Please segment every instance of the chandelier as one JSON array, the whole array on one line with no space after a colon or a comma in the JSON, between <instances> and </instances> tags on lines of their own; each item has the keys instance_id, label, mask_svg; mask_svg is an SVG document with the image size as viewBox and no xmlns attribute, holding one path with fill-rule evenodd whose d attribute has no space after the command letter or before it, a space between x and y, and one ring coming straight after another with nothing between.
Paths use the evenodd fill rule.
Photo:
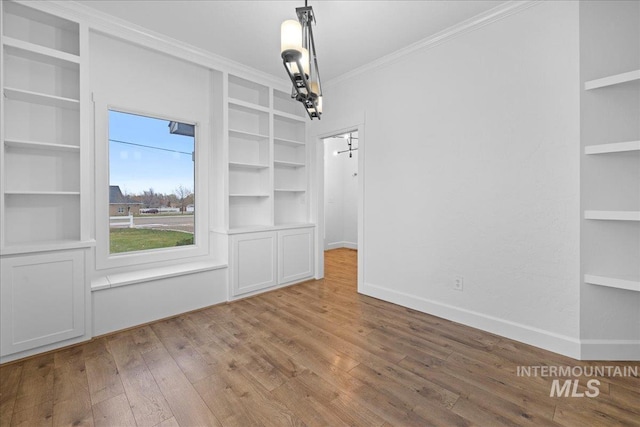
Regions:
<instances>
[{"instance_id":1,"label":"chandelier","mask_svg":"<svg viewBox=\"0 0 640 427\"><path fill-rule=\"evenodd\" d=\"M297 20L285 20L281 26L281 55L285 69L293 85L291 97L302 103L310 119L316 118L320 119L322 112L322 92L312 29L312 24L316 22L312 7L307 5L307 0L305 0L305 6L296 8Z\"/></svg>"}]
</instances>

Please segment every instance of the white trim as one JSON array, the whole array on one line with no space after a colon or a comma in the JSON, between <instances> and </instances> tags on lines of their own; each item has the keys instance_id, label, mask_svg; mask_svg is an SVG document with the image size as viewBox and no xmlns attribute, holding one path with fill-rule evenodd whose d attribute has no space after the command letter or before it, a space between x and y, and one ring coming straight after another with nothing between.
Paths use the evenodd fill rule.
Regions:
<instances>
[{"instance_id":1,"label":"white trim","mask_svg":"<svg viewBox=\"0 0 640 427\"><path fill-rule=\"evenodd\" d=\"M361 74L395 62L404 57L412 54L416 51L425 48L430 48L455 37L497 21L519 12L541 2L541 0L520 0L516 1L509 1L450 27L440 32L413 43L390 54L384 56L373 61L325 82L323 86L328 87L349 79Z\"/></svg>"},{"instance_id":2,"label":"white trim","mask_svg":"<svg viewBox=\"0 0 640 427\"><path fill-rule=\"evenodd\" d=\"M329 250L341 248L344 248L357 250L357 243L344 241L339 241L341 242L335 242L326 244L326 246L325 250Z\"/></svg>"},{"instance_id":3,"label":"white trim","mask_svg":"<svg viewBox=\"0 0 640 427\"><path fill-rule=\"evenodd\" d=\"M150 269L141 270L98 277L91 281L91 290L92 292L110 288L140 283L152 281L191 274L223 268L227 268L227 264L223 263L206 262L197 262Z\"/></svg>"},{"instance_id":4,"label":"white trim","mask_svg":"<svg viewBox=\"0 0 640 427\"><path fill-rule=\"evenodd\" d=\"M161 263L210 255L210 245L208 229L209 205L207 186L209 182L209 150L210 144L209 123L197 121L164 113L160 107L155 111L149 111L116 103L112 103L99 95L94 94L94 138L95 186L94 190L96 247L95 256L95 270L102 270L123 267L139 266L146 264ZM109 132L108 114L110 110L166 120L172 120L195 125L195 194L197 199L204 201L200 210L195 219L195 244L180 246L111 254L109 244L109 210L108 206L109 188L109 164L103 160L108 158L108 144L99 142L108 140Z\"/></svg>"},{"instance_id":5,"label":"white trim","mask_svg":"<svg viewBox=\"0 0 640 427\"><path fill-rule=\"evenodd\" d=\"M595 340L587 339L581 341L581 360L597 360L620 361L640 361L640 340Z\"/></svg>"},{"instance_id":6,"label":"white trim","mask_svg":"<svg viewBox=\"0 0 640 427\"><path fill-rule=\"evenodd\" d=\"M581 353L580 340L575 338L510 321L474 311L427 299L367 283L357 289L360 293L449 320L541 348L576 359L580 359Z\"/></svg>"},{"instance_id":7,"label":"white trim","mask_svg":"<svg viewBox=\"0 0 640 427\"><path fill-rule=\"evenodd\" d=\"M323 140L329 138L349 132L357 131L359 140L358 151L358 205L357 228L358 232L356 248L359 248L357 256L358 282L358 292L365 281L364 231L365 181L365 121L363 116L360 121L350 126L345 126L326 132L319 133L309 140L315 140L315 172L316 184L314 190L316 194L315 200L317 204L315 208L316 236L316 273L315 277L318 281L324 277L324 236L325 230L324 211L325 207L324 200L324 168L324 152L325 148Z\"/></svg>"}]
</instances>

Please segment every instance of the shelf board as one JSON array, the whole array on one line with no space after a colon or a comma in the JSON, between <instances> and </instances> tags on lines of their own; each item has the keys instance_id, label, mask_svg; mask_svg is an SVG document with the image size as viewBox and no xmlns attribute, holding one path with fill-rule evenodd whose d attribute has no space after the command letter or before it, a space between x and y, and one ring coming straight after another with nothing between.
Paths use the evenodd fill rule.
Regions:
<instances>
[{"instance_id":1,"label":"shelf board","mask_svg":"<svg viewBox=\"0 0 640 427\"><path fill-rule=\"evenodd\" d=\"M640 211L600 211L588 210L584 212L584 218L592 220L602 220L625 221L640 221Z\"/></svg>"},{"instance_id":2,"label":"shelf board","mask_svg":"<svg viewBox=\"0 0 640 427\"><path fill-rule=\"evenodd\" d=\"M76 99L67 98L19 89L6 87L4 89L4 93L7 98L31 103L35 103L50 106L78 110L80 102Z\"/></svg>"},{"instance_id":3,"label":"shelf board","mask_svg":"<svg viewBox=\"0 0 640 427\"><path fill-rule=\"evenodd\" d=\"M229 197L239 198L244 197L248 197L265 198L270 196L269 194L261 193L231 193L233 194L229 194Z\"/></svg>"},{"instance_id":4,"label":"shelf board","mask_svg":"<svg viewBox=\"0 0 640 427\"><path fill-rule=\"evenodd\" d=\"M585 90L589 90L606 87L618 84L640 80L640 69L631 71L602 78L588 81L584 83Z\"/></svg>"},{"instance_id":5,"label":"shelf board","mask_svg":"<svg viewBox=\"0 0 640 427\"><path fill-rule=\"evenodd\" d=\"M305 166L305 164L303 163L294 162L282 161L274 161L274 165L277 166L291 168L300 168Z\"/></svg>"},{"instance_id":6,"label":"shelf board","mask_svg":"<svg viewBox=\"0 0 640 427\"><path fill-rule=\"evenodd\" d=\"M589 155L598 154L602 154L622 152L640 151L640 141L630 141L626 142L610 143L604 144L585 146L585 154Z\"/></svg>"},{"instance_id":7,"label":"shelf board","mask_svg":"<svg viewBox=\"0 0 640 427\"><path fill-rule=\"evenodd\" d=\"M10 195L33 196L79 196L81 192L73 191L25 191L19 190L13 191L5 191L5 195Z\"/></svg>"},{"instance_id":8,"label":"shelf board","mask_svg":"<svg viewBox=\"0 0 640 427\"><path fill-rule=\"evenodd\" d=\"M305 142L286 139L275 137L274 142L278 144L286 145L295 147L304 146L307 144L303 143Z\"/></svg>"},{"instance_id":9,"label":"shelf board","mask_svg":"<svg viewBox=\"0 0 640 427\"><path fill-rule=\"evenodd\" d=\"M61 240L57 241L49 241L25 243L5 244L4 248L0 251L0 255L12 255L30 253L54 251L60 250L83 249L93 247L96 245L95 240L88 240L84 241L80 240Z\"/></svg>"},{"instance_id":10,"label":"shelf board","mask_svg":"<svg viewBox=\"0 0 640 427\"><path fill-rule=\"evenodd\" d=\"M252 103L235 98L229 97L228 102L230 107L237 106L253 110L260 112L267 113L269 112L269 108L261 105Z\"/></svg>"},{"instance_id":11,"label":"shelf board","mask_svg":"<svg viewBox=\"0 0 640 427\"><path fill-rule=\"evenodd\" d=\"M3 2L4 9L3 13L7 15L11 15L20 17L30 21L41 23L59 30L64 30L77 33L79 25L74 22L31 7L20 5L22 4L11 2Z\"/></svg>"},{"instance_id":12,"label":"shelf board","mask_svg":"<svg viewBox=\"0 0 640 427\"><path fill-rule=\"evenodd\" d=\"M5 146L17 148L28 148L48 150L52 151L56 151L79 152L81 147L72 145L51 143L45 142L34 141L15 139L4 139Z\"/></svg>"},{"instance_id":13,"label":"shelf board","mask_svg":"<svg viewBox=\"0 0 640 427\"><path fill-rule=\"evenodd\" d=\"M277 188L273 190L276 192L281 192L298 193L302 193L307 191L304 189L279 189Z\"/></svg>"},{"instance_id":14,"label":"shelf board","mask_svg":"<svg viewBox=\"0 0 640 427\"><path fill-rule=\"evenodd\" d=\"M242 131L243 130L230 129L229 131L229 135L234 135L241 138L255 140L262 140L267 139L270 137L267 135L259 134L250 132Z\"/></svg>"},{"instance_id":15,"label":"shelf board","mask_svg":"<svg viewBox=\"0 0 640 427\"><path fill-rule=\"evenodd\" d=\"M252 164L248 163L234 162L229 162L229 168L232 169L265 169L269 167L268 165Z\"/></svg>"},{"instance_id":16,"label":"shelf board","mask_svg":"<svg viewBox=\"0 0 640 427\"><path fill-rule=\"evenodd\" d=\"M633 291L640 292L640 280L635 280L627 278L618 277L602 276L586 274L585 273L584 278L585 283L613 288L629 290Z\"/></svg>"},{"instance_id":17,"label":"shelf board","mask_svg":"<svg viewBox=\"0 0 640 427\"><path fill-rule=\"evenodd\" d=\"M277 117L283 118L287 119L301 122L305 122L306 120L306 116L301 116L281 111L274 110L274 115Z\"/></svg>"},{"instance_id":18,"label":"shelf board","mask_svg":"<svg viewBox=\"0 0 640 427\"><path fill-rule=\"evenodd\" d=\"M5 47L5 51L11 55L18 56L30 60L41 62L52 65L69 68L78 68L80 61L80 57L69 53L53 49L14 38L5 36L3 43Z\"/></svg>"}]
</instances>

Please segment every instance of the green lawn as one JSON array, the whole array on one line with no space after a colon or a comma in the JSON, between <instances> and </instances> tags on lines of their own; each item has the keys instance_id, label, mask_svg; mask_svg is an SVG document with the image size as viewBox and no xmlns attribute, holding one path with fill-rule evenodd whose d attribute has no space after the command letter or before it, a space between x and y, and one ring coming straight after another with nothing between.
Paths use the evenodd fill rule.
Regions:
<instances>
[{"instance_id":1,"label":"green lawn","mask_svg":"<svg viewBox=\"0 0 640 427\"><path fill-rule=\"evenodd\" d=\"M110 253L118 253L168 247L187 245L193 244L193 234L181 232L164 230L140 229L134 229L125 228L121 229L110 229Z\"/></svg>"}]
</instances>

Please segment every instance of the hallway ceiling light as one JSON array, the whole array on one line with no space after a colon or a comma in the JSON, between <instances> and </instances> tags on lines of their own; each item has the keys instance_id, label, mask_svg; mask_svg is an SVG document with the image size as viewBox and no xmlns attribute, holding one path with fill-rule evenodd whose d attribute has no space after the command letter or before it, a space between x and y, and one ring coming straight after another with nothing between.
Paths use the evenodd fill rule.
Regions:
<instances>
[{"instance_id":1,"label":"hallway ceiling light","mask_svg":"<svg viewBox=\"0 0 640 427\"><path fill-rule=\"evenodd\" d=\"M297 20L285 20L281 26L281 55L285 69L293 85L291 97L302 103L310 119L316 118L320 119L322 112L322 92L312 28L312 24L315 23L315 16L312 7L307 5L307 0L305 0L305 6L296 8Z\"/></svg>"},{"instance_id":2,"label":"hallway ceiling light","mask_svg":"<svg viewBox=\"0 0 640 427\"><path fill-rule=\"evenodd\" d=\"M346 150L338 151L335 152L334 155L338 155L344 153L349 153L349 157L352 158L353 152L358 150L358 147L353 148L353 142L354 140L358 140L358 138L353 136L352 133L348 133L344 135L343 134L342 138L346 139L348 144L348 148Z\"/></svg>"}]
</instances>

